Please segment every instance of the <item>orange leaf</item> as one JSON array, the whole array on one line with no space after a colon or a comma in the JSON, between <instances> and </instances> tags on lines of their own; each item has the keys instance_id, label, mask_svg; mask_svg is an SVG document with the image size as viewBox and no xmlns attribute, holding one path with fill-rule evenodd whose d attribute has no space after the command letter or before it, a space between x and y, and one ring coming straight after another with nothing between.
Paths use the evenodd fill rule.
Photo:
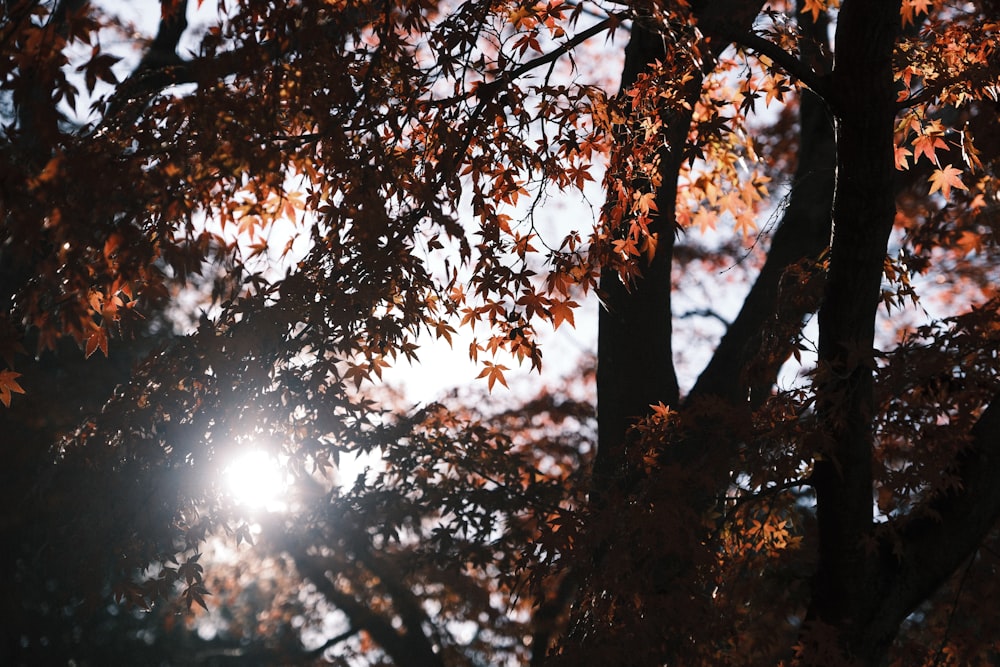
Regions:
<instances>
[{"instance_id":1,"label":"orange leaf","mask_svg":"<svg viewBox=\"0 0 1000 667\"><path fill-rule=\"evenodd\" d=\"M906 157L912 155L912 151L902 146L897 145L894 149L895 166L897 170L905 170L909 169L909 164Z\"/></svg>"},{"instance_id":2,"label":"orange leaf","mask_svg":"<svg viewBox=\"0 0 1000 667\"><path fill-rule=\"evenodd\" d=\"M827 2L824 0L805 0L802 5L800 12L804 14L808 13L812 15L812 19L815 23L821 13L825 12L827 8Z\"/></svg>"},{"instance_id":3,"label":"orange leaf","mask_svg":"<svg viewBox=\"0 0 1000 667\"><path fill-rule=\"evenodd\" d=\"M979 157L980 153L973 144L971 134L965 129L961 132L962 142L962 154L965 161L968 166L975 169L982 170L984 165Z\"/></svg>"},{"instance_id":4,"label":"orange leaf","mask_svg":"<svg viewBox=\"0 0 1000 667\"><path fill-rule=\"evenodd\" d=\"M553 301L549 307L552 317L554 329L558 329L564 321L569 323L571 327L575 327L574 315L573 310L580 305L572 300L568 301Z\"/></svg>"},{"instance_id":5,"label":"orange leaf","mask_svg":"<svg viewBox=\"0 0 1000 667\"><path fill-rule=\"evenodd\" d=\"M943 168L934 171L928 180L932 184L928 194L932 194L939 190L946 199L950 197L950 192L952 187L962 190L968 189L961 180L961 171L949 164Z\"/></svg>"},{"instance_id":6,"label":"orange leaf","mask_svg":"<svg viewBox=\"0 0 1000 667\"><path fill-rule=\"evenodd\" d=\"M46 165L36 177L30 179L28 183L29 189L33 190L40 186L53 180L59 173L62 160L62 154L57 154L48 161Z\"/></svg>"},{"instance_id":7,"label":"orange leaf","mask_svg":"<svg viewBox=\"0 0 1000 667\"><path fill-rule=\"evenodd\" d=\"M348 369L344 372L343 379L352 381L354 384L356 389L360 388L361 383L370 378L370 367L366 364L358 364L348 363Z\"/></svg>"},{"instance_id":8,"label":"orange leaf","mask_svg":"<svg viewBox=\"0 0 1000 667\"><path fill-rule=\"evenodd\" d=\"M103 328L98 328L88 337L85 348L85 357L88 358L93 355L97 348L101 350L106 358L108 355L108 343L107 336Z\"/></svg>"},{"instance_id":9,"label":"orange leaf","mask_svg":"<svg viewBox=\"0 0 1000 667\"><path fill-rule=\"evenodd\" d=\"M655 202L656 194L655 192L649 192L636 196L637 202L636 207L638 211L644 214L647 214L652 211L657 211L657 206Z\"/></svg>"},{"instance_id":10,"label":"orange leaf","mask_svg":"<svg viewBox=\"0 0 1000 667\"><path fill-rule=\"evenodd\" d=\"M923 134L913 140L914 152L914 162L918 161L921 155L925 155L929 161L935 164L939 164L936 155L937 148L943 148L947 149L947 145L940 136L933 131Z\"/></svg>"},{"instance_id":11,"label":"orange leaf","mask_svg":"<svg viewBox=\"0 0 1000 667\"><path fill-rule=\"evenodd\" d=\"M928 14L932 4L930 0L904 0L901 7L901 14L903 25L909 25L913 23L916 16Z\"/></svg>"},{"instance_id":12,"label":"orange leaf","mask_svg":"<svg viewBox=\"0 0 1000 667\"><path fill-rule=\"evenodd\" d=\"M646 254L646 260L651 263L655 257L658 241L658 233L654 232L645 238L643 248Z\"/></svg>"},{"instance_id":13,"label":"orange leaf","mask_svg":"<svg viewBox=\"0 0 1000 667\"><path fill-rule=\"evenodd\" d=\"M488 382L488 388L491 393L494 383L498 381L504 386L509 388L502 372L510 368L499 364L494 364L488 361L484 363L484 368L476 379L486 377Z\"/></svg>"},{"instance_id":14,"label":"orange leaf","mask_svg":"<svg viewBox=\"0 0 1000 667\"><path fill-rule=\"evenodd\" d=\"M983 244L983 237L979 234L966 230L961 233L955 245L966 254L981 251Z\"/></svg>"},{"instance_id":15,"label":"orange leaf","mask_svg":"<svg viewBox=\"0 0 1000 667\"><path fill-rule=\"evenodd\" d=\"M17 379L21 374L8 369L0 370L0 401L7 407L9 407L12 399L12 393L25 394L24 389L18 384Z\"/></svg>"},{"instance_id":16,"label":"orange leaf","mask_svg":"<svg viewBox=\"0 0 1000 667\"><path fill-rule=\"evenodd\" d=\"M630 238L614 240L613 243L614 252L625 257L637 256L640 254L634 238L628 237Z\"/></svg>"}]
</instances>

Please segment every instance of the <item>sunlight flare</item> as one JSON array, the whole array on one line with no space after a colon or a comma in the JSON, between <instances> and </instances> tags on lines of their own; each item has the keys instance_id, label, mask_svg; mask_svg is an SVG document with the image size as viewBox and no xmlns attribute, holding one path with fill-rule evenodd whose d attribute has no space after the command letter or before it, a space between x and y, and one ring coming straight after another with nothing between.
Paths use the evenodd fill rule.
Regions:
<instances>
[{"instance_id":1,"label":"sunlight flare","mask_svg":"<svg viewBox=\"0 0 1000 667\"><path fill-rule=\"evenodd\" d=\"M280 511L286 508L286 494L289 486L287 474L278 459L264 451L256 450L239 455L223 472L227 489L237 504L253 509L264 509L268 511Z\"/></svg>"}]
</instances>

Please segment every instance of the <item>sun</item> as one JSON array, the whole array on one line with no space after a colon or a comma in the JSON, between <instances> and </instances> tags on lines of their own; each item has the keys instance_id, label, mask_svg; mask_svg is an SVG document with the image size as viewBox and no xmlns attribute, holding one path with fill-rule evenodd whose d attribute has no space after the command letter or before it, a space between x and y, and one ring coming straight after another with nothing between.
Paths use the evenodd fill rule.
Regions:
<instances>
[{"instance_id":1,"label":"sun","mask_svg":"<svg viewBox=\"0 0 1000 667\"><path fill-rule=\"evenodd\" d=\"M268 511L280 511L286 508L285 497L289 486L287 473L277 458L260 449L238 455L223 471L227 490L237 504L253 509L264 509Z\"/></svg>"}]
</instances>

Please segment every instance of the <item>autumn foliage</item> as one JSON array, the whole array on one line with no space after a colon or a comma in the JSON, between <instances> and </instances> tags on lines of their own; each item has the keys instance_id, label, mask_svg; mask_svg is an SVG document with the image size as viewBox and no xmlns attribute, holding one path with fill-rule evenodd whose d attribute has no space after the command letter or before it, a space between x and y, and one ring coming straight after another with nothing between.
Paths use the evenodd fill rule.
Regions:
<instances>
[{"instance_id":1,"label":"autumn foliage","mask_svg":"<svg viewBox=\"0 0 1000 667\"><path fill-rule=\"evenodd\" d=\"M1000 6L993 0L864 0L603 2L442 0L161 1L151 35L110 2L9 0L0 4L0 390L4 443L0 662L18 664L135 662L191 664L233 657L248 664L565 665L993 665L1000 655L997 592L1000 442L1000 295L996 292L1000 187ZM292 480L282 512L249 512L227 493L222 474L237 452L254 447L274 454ZM435 344L477 364L466 389L435 397L394 392L383 377L419 360ZM598 349L580 355L558 335L596 325ZM579 355L561 381L518 376Z\"/></svg>"}]
</instances>

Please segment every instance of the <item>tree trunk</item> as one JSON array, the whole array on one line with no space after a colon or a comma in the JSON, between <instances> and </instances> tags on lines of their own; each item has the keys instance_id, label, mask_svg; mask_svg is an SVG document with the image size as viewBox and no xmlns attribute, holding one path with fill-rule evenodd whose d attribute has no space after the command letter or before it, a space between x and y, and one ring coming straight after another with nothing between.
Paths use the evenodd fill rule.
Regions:
<instances>
[{"instance_id":1,"label":"tree trunk","mask_svg":"<svg viewBox=\"0 0 1000 667\"><path fill-rule=\"evenodd\" d=\"M623 284L615 267L604 267L600 282L603 304L599 314L597 389L598 393L598 448L593 471L593 487L598 497L620 485L625 476L625 452L628 429L634 421L648 413L650 405L660 402L675 406L679 398L678 385L672 359L671 274L675 229L676 181L682 163L683 149L691 121L691 110L669 119L663 138L667 147L660 152L660 174L663 185L656 192L656 216L648 229L660 239L652 261L641 262L641 276L631 285ZM628 89L648 65L664 55L663 36L637 20L633 26L622 77L622 91ZM699 76L687 89L697 95L701 85Z\"/></svg>"},{"instance_id":2,"label":"tree trunk","mask_svg":"<svg viewBox=\"0 0 1000 667\"><path fill-rule=\"evenodd\" d=\"M874 327L887 244L895 217L893 139L895 104L892 53L900 25L900 2L845 1L839 14L836 41L837 60L833 75L837 117L838 175L834 209L834 231L828 279L819 317L819 359L816 383L823 442L815 463L812 480L816 491L819 538L819 560L808 617L811 628L834 628L845 659L876 665L887 646L872 643L865 633L866 622L881 590L879 561L864 548L872 540L873 522L872 441Z\"/></svg>"}]
</instances>

